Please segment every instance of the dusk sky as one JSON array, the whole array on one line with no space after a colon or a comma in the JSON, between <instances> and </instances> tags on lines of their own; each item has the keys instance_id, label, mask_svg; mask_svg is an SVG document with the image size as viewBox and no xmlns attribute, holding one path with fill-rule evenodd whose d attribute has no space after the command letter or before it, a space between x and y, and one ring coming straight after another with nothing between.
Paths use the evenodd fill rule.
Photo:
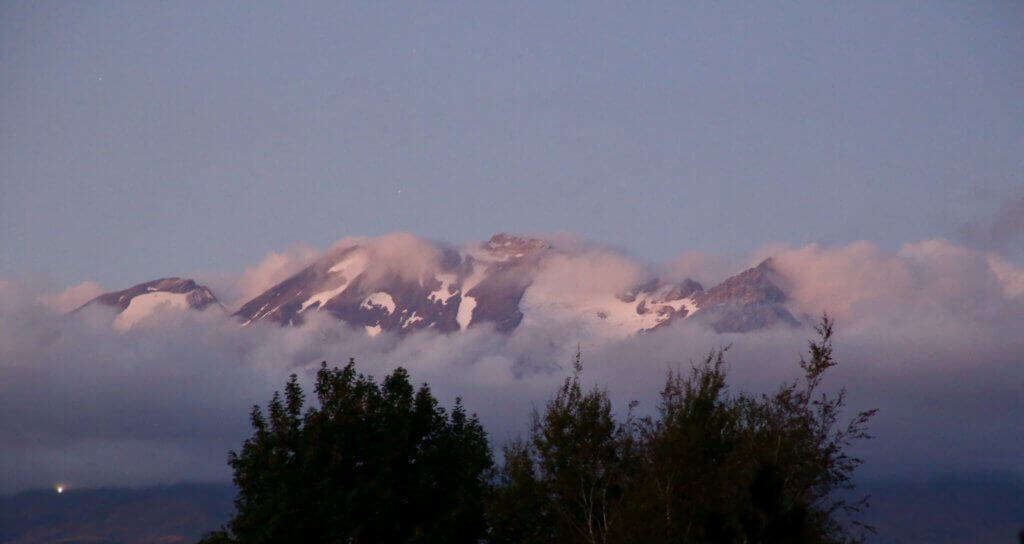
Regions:
<instances>
[{"instance_id":1,"label":"dusk sky","mask_svg":"<svg viewBox=\"0 0 1024 544\"><path fill-rule=\"evenodd\" d=\"M584 346L588 383L607 388L619 409L635 399L651 414L667 368L679 368L726 344L737 390L764 392L799 375L798 360L823 310L838 318L836 386L848 385L852 409L879 408L873 441L861 448L869 477L967 470L1024 471L1024 95L1024 2L585 2L301 3L0 1L0 494L64 483L86 487L229 480L225 455L246 437L248 411L297 371L307 383L319 362L358 359L361 370L380 376L403 364L447 405L457 396L480 415L496 447L527 428L530 407L544 405L578 345ZM470 260L482 241L501 231L559 241L509 283L520 291L492 293L515 322L507 331L483 320L470 286L507 261ZM68 313L99 294L170 276L194 278L223 302L196 309L185 292L159 292L138 326L119 327L130 301ZM442 318L418 329L381 329L383 321L400 315L380 278L401 282L423 271L418 285L391 293L413 292ZM274 307L297 310L292 319L230 314L312 263L323 273ZM696 320L751 293L779 295L756 307L779 321L723 331ZM694 298L770 256L775 258L763 282L705 311ZM377 322L354 322L323 309L350 294L354 310L388 314ZM645 315L633 295L656 283L672 312ZM359 271L333 285L351 263L321 252L348 236ZM594 331L623 315L626 324L604 336ZM661 329L632 325L669 314ZM682 295L684 278L704 285ZM603 303L625 310L609 317Z\"/></svg>"},{"instance_id":2,"label":"dusk sky","mask_svg":"<svg viewBox=\"0 0 1024 544\"><path fill-rule=\"evenodd\" d=\"M1024 154L1024 5L1016 2L922 3L905 2L744 4L668 2L637 4L520 2L419 4L310 2L295 10L271 3L12 2L0 4L0 276L70 285L90 279L111 290L166 275L236 272L299 241L322 249L341 237L404 231L453 243L484 239L496 232L567 232L622 248L647 261L666 261L688 249L742 255L771 242L842 244L865 239L887 248L936 237L959 240L964 232L989 233L963 225L998 215L1000 203L1022 198ZM1021 246L1003 246L1008 257L1020 261Z\"/></svg>"}]
</instances>

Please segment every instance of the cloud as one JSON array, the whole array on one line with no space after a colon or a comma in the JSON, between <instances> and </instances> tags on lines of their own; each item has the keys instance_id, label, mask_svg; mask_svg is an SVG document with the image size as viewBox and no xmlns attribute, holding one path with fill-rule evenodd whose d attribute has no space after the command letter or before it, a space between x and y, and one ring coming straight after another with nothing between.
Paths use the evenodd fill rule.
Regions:
<instances>
[{"instance_id":1,"label":"cloud","mask_svg":"<svg viewBox=\"0 0 1024 544\"><path fill-rule=\"evenodd\" d=\"M239 306L255 297L309 265L321 253L313 247L303 244L296 244L282 252L269 252L258 265L248 268L233 282L229 282L223 287L216 289L218 296L230 297L222 302L232 308ZM220 293L229 293L224 296Z\"/></svg>"},{"instance_id":2,"label":"cloud","mask_svg":"<svg viewBox=\"0 0 1024 544\"><path fill-rule=\"evenodd\" d=\"M840 248L829 248L813 244L799 248L777 249L774 253L774 266L788 281L787 289L796 309L811 315L817 315L826 310L840 318L845 318L862 308L886 300L895 293L904 292L911 287L911 277L906 265L896 255L887 254L870 242L859 242Z\"/></svg>"},{"instance_id":3,"label":"cloud","mask_svg":"<svg viewBox=\"0 0 1024 544\"><path fill-rule=\"evenodd\" d=\"M989 265L991 269L1003 286L1004 292L1007 297L1014 298L1024 296L1024 267L1018 267L992 254L989 258Z\"/></svg>"},{"instance_id":4,"label":"cloud","mask_svg":"<svg viewBox=\"0 0 1024 544\"><path fill-rule=\"evenodd\" d=\"M600 250L587 250L576 253L555 254L542 261L541 268L531 288L546 298L551 297L566 299L571 302L581 299L592 297L596 293L623 293L635 287L648 278L649 274L645 267L629 258L610 251Z\"/></svg>"},{"instance_id":5,"label":"cloud","mask_svg":"<svg viewBox=\"0 0 1024 544\"><path fill-rule=\"evenodd\" d=\"M583 344L585 382L607 388L620 410L635 398L646 413L652 413L667 368L685 367L716 347L732 344L728 357L734 391L768 392L799 375L798 360L813 332L807 328L718 335L688 320L650 333L622 338L587 334L569 320L528 320L508 337L483 327L448 336L422 331L400 339L385 333L373 339L326 316L315 315L301 329L259 322L243 328L217 311L154 316L145 326L123 333L111 329L112 312L95 307L68 317L39 302L39 293L24 285L0 281L0 464L0 493L66 481L76 485L137 485L189 480L228 480L225 454L248 436L247 411L253 403L265 403L293 371L308 385L321 359L338 365L355 356L359 370L381 377L399 365L407 367L416 381L427 382L446 405L460 395L470 409L479 413L495 445L527 431L530 409L542 405L565 375L577 343ZM888 252L867 241L843 246L771 247L797 310L812 316L827 309L839 318L835 350L840 362L827 385L848 387L851 409L876 407L881 409L872 427L878 438L857 448L868 474L914 473L952 469L991 468L1023 471L1021 422L1024 418L1024 319L1023 270L988 253L940 240L929 240ZM649 267L621 254L585 244L545 262L526 299L579 302L599 291L621 289L651 274ZM401 235L373 246L389 259L434 258L422 243Z\"/></svg>"},{"instance_id":6,"label":"cloud","mask_svg":"<svg viewBox=\"0 0 1024 544\"><path fill-rule=\"evenodd\" d=\"M362 245L369 255L370 262L383 264L381 267L371 267L368 271L371 276L385 274L397 273L412 281L418 281L426 274L431 274L437 269L441 256L441 251L438 247L407 233L397 233L379 237L364 239Z\"/></svg>"},{"instance_id":7,"label":"cloud","mask_svg":"<svg viewBox=\"0 0 1024 544\"><path fill-rule=\"evenodd\" d=\"M871 242L862 241L839 247L825 247L814 244L798 248L776 247L773 253L775 267L783 276L795 310L811 315L817 315L824 311L860 322L874 319L891 320L911 317L927 319L930 315L940 315L951 319L984 318L1019 309L1020 269L987 253L956 245L940 238L906 245L897 252L887 252Z\"/></svg>"},{"instance_id":8,"label":"cloud","mask_svg":"<svg viewBox=\"0 0 1024 544\"><path fill-rule=\"evenodd\" d=\"M88 281L77 285L69 287L61 292L40 295L39 300L42 304L59 312L68 312L75 309L104 292L102 288L95 282Z\"/></svg>"},{"instance_id":9,"label":"cloud","mask_svg":"<svg viewBox=\"0 0 1024 544\"><path fill-rule=\"evenodd\" d=\"M662 268L662 277L668 281L680 282L688 278L697 281L707 288L733 274L744 265L737 258L696 251L690 251L679 255Z\"/></svg>"}]
</instances>

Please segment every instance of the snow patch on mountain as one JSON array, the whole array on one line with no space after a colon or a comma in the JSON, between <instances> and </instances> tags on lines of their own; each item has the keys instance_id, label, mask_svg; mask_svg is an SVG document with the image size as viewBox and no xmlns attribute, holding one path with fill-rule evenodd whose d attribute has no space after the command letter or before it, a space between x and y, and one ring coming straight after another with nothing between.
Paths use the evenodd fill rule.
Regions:
<instances>
[{"instance_id":1,"label":"snow patch on mountain","mask_svg":"<svg viewBox=\"0 0 1024 544\"><path fill-rule=\"evenodd\" d=\"M252 321L257 320L270 313L277 310L276 307L270 310L271 311L266 311L270 304L263 304L255 314L249 319L242 323L242 327L243 326L249 325Z\"/></svg>"},{"instance_id":2,"label":"snow patch on mountain","mask_svg":"<svg viewBox=\"0 0 1024 544\"><path fill-rule=\"evenodd\" d=\"M346 253L344 257L335 264L329 268L328 272L343 275L349 281L366 270L369 260L365 252L358 249L356 249Z\"/></svg>"},{"instance_id":3,"label":"snow patch on mountain","mask_svg":"<svg viewBox=\"0 0 1024 544\"><path fill-rule=\"evenodd\" d=\"M640 332L652 330L667 323L686 312L685 317L690 317L697 311L697 307L690 297L676 300L660 300L656 297L647 294L627 299L604 293L596 293L587 297L576 297L572 300L561 300L545 297L528 291L523 303L525 314L531 318L531 322L557 324L577 322L601 336L616 337L625 337Z\"/></svg>"},{"instance_id":4,"label":"snow patch on mountain","mask_svg":"<svg viewBox=\"0 0 1024 544\"><path fill-rule=\"evenodd\" d=\"M385 292L374 292L363 300L361 307L365 309L384 308L388 314L394 313L396 307L396 303L391 295Z\"/></svg>"},{"instance_id":5,"label":"snow patch on mountain","mask_svg":"<svg viewBox=\"0 0 1024 544\"><path fill-rule=\"evenodd\" d=\"M407 328L413 325L418 322L423 321L423 318L417 312L413 312L413 314L403 323L403 328Z\"/></svg>"},{"instance_id":6,"label":"snow patch on mountain","mask_svg":"<svg viewBox=\"0 0 1024 544\"><path fill-rule=\"evenodd\" d=\"M122 331L130 329L142 320L157 312L169 309L180 310L186 310L190 308L188 293L175 293L155 291L150 288L150 292L132 298L125 309L117 315L113 323L114 328Z\"/></svg>"},{"instance_id":7,"label":"snow patch on mountain","mask_svg":"<svg viewBox=\"0 0 1024 544\"><path fill-rule=\"evenodd\" d=\"M447 304L447 301L459 291L450 288L455 284L458 278L455 274L447 273L437 274L436 279L441 282L441 286L436 290L431 292L428 298L431 301L437 301L443 304Z\"/></svg>"},{"instance_id":8,"label":"snow patch on mountain","mask_svg":"<svg viewBox=\"0 0 1024 544\"><path fill-rule=\"evenodd\" d=\"M127 330L153 315L162 311L203 310L211 306L223 308L208 287L196 284L193 280L174 277L170 277L139 284L120 291L110 292L95 297L78 308L73 313L92 305L114 308L118 312L111 326L118 330Z\"/></svg>"},{"instance_id":9,"label":"snow patch on mountain","mask_svg":"<svg viewBox=\"0 0 1024 544\"><path fill-rule=\"evenodd\" d=\"M343 292L349 285L347 281L343 281L341 285L333 289L319 292L305 300L300 307L299 312L304 311L315 304L319 307L321 307L327 302Z\"/></svg>"},{"instance_id":10,"label":"snow patch on mountain","mask_svg":"<svg viewBox=\"0 0 1024 544\"><path fill-rule=\"evenodd\" d=\"M692 297L686 297L680 301L681 307L686 309L686 313L685 318L689 318L693 316L695 312L699 311L699 306Z\"/></svg>"},{"instance_id":11,"label":"snow patch on mountain","mask_svg":"<svg viewBox=\"0 0 1024 544\"><path fill-rule=\"evenodd\" d=\"M473 312L477 304L476 300L472 297L464 295L461 298L456 320L459 325L460 330L465 330L471 324Z\"/></svg>"},{"instance_id":12,"label":"snow patch on mountain","mask_svg":"<svg viewBox=\"0 0 1024 544\"><path fill-rule=\"evenodd\" d=\"M692 318L721 332L739 332L767 327L779 322L797 323L785 307L785 295L777 285L769 262L744 272L707 291L695 280L667 281L653 276L650 269L622 254L601 249L572 247L557 248L541 240L498 234L483 243L457 248L433 245L406 235L358 240L352 245L337 246L308 266L245 304L235 315L245 324L261 318L300 326L304 321L303 312L313 307L355 327L381 327L381 331L405 332L429 328L448 334L487 322L500 332L510 333L524 321L540 327L566 325L592 328L596 333L626 336L666 326L675 321Z\"/></svg>"}]
</instances>

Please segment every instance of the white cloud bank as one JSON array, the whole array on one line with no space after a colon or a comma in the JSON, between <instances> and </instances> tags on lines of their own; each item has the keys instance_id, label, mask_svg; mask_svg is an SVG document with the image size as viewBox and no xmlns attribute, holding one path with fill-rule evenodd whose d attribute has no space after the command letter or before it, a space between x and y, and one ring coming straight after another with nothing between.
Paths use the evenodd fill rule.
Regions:
<instances>
[{"instance_id":1,"label":"white cloud bank","mask_svg":"<svg viewBox=\"0 0 1024 544\"><path fill-rule=\"evenodd\" d=\"M263 323L241 328L217 309L154 318L124 334L109 327L114 316L99 308L68 316L57 311L67 305L41 302L75 298L69 296L44 298L22 285L0 282L0 493L65 481L75 486L143 484L184 480L227 480L226 453L248 436L247 413L252 403L264 403L293 371L306 378L322 359L339 365L355 356L360 370L380 377L398 365L407 366L415 380L428 382L445 403L461 395L468 407L480 414L496 445L527 428L528 414L554 391L578 342L584 349L585 380L607 387L620 408L633 399L652 410L667 367L685 365L720 345L733 344L728 356L736 390L767 391L798 375L797 361L811 335L811 329L766 331L737 335L717 335L691 322L625 339L600 339L562 321L525 323L509 337L481 328L445 336L423 331L401 339L385 334L372 339L322 315L298 329ZM1023 270L993 255L939 240L910 244L892 253L865 241L841 247L772 247L776 265L787 279L795 312L813 317L826 309L839 319L836 350L840 363L829 383L848 386L852 409L880 407L873 429L878 438L859 448L869 473L916 473L949 469L998 468L1024 471L1024 431L1024 305ZM650 273L647 267L615 252L583 246L546 264L525 299L586 298L592 290L625 286ZM271 256L242 275L242 292L254 292L310 258L301 251L290 257ZM403 235L376 240L377 250L394 259L432 254L422 243ZM721 268L722 258L680 259L691 275L711 275L699 263Z\"/></svg>"}]
</instances>

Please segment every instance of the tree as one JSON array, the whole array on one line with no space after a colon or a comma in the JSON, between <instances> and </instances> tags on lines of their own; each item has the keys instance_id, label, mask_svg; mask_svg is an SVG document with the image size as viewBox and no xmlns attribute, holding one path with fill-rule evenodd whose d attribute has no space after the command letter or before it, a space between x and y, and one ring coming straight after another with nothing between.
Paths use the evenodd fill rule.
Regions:
<instances>
[{"instance_id":1,"label":"tree","mask_svg":"<svg viewBox=\"0 0 1024 544\"><path fill-rule=\"evenodd\" d=\"M585 392L580 381L582 369L580 352L573 362L574 370L547 404L543 415L534 412L530 442L515 442L505 450L505 462L491 508L492 542L577 542L590 544L607 543L619 511L618 504L625 485L627 467L625 429L615 422L607 392L597 389ZM531 512L536 513L528 530L516 521L530 516Z\"/></svg>"},{"instance_id":2,"label":"tree","mask_svg":"<svg viewBox=\"0 0 1024 544\"><path fill-rule=\"evenodd\" d=\"M606 391L583 388L580 352L569 375L540 412L534 410L529 439L513 441L504 448L504 464L494 475L485 432L475 416L468 416L458 400L450 413L439 406L426 385L414 390L404 369L398 369L379 383L356 372L352 361L342 369L320 366L315 387L317 405L303 413L305 396L294 375L271 400L265 413L254 405L251 414L253 434L229 460L238 490L237 513L225 530L209 535L204 544L303 542L333 543L488 542L493 544L614 543L844 543L858 540L848 519L864 506L842 500L837 493L852 488L852 474L861 461L846 452L855 441L869 438L866 428L874 410L860 412L841 425L846 390L830 394L821 392L825 373L836 365L832 349L833 322L825 315L799 366L803 376L764 396L729 392L724 349L712 352L688 373L668 372L656 415L633 417L633 403L620 423L616 418Z\"/></svg>"},{"instance_id":3,"label":"tree","mask_svg":"<svg viewBox=\"0 0 1024 544\"><path fill-rule=\"evenodd\" d=\"M708 355L700 366L695 366L688 377L670 370L661 394L658 418L640 420L637 431L642 450L639 472L628 496L630 525L637 527L626 538L636 541L657 542L677 542L698 541L716 530L704 531L705 526L720 526L723 515L735 507L726 499L738 482L730 481L729 469L733 463L728 454L739 440L736 433L740 414L724 399L727 389L723 349Z\"/></svg>"},{"instance_id":4,"label":"tree","mask_svg":"<svg viewBox=\"0 0 1024 544\"><path fill-rule=\"evenodd\" d=\"M324 362L317 374L315 389L318 405L302 413L305 396L294 375L287 381L283 396L276 392L267 407L267 415L255 405L250 415L254 434L244 442L241 451L228 453L238 492L235 515L225 530L209 535L204 542L272 543L291 542L455 542L476 543L485 533L484 502L492 460L485 433L476 416L469 416L458 399L450 413L440 407L425 384L415 391L405 370L398 368L380 384L356 371L352 360L345 367L328 369Z\"/></svg>"},{"instance_id":5,"label":"tree","mask_svg":"<svg viewBox=\"0 0 1024 544\"><path fill-rule=\"evenodd\" d=\"M859 412L845 426L838 423L845 401L845 389L833 395L819 392L825 372L836 365L832 352L833 320L823 315L816 340L809 341L809 357L800 361L804 379L783 384L773 395L729 394L724 349L713 352L687 374L669 371L656 417L633 418L631 409L623 423L616 423L606 392L596 389L585 393L580 385L581 363L577 354L573 375L566 380L541 415L535 413L530 442L516 442L506 450L506 460L490 507L493 542L837 543L857 540L844 518L859 511L863 503L846 503L835 492L852 488L852 473L861 462L845 451L854 441L869 438L865 427L875 411ZM526 531L514 521L526 518L529 512L540 513L534 520L539 526Z\"/></svg>"},{"instance_id":6,"label":"tree","mask_svg":"<svg viewBox=\"0 0 1024 544\"><path fill-rule=\"evenodd\" d=\"M543 417L535 413L531 443L537 454L539 473L546 483L556 517L556 535L559 542L582 542L594 544L607 542L608 529L614 522L615 504L621 492L620 476L622 471L618 430L606 392L596 389L584 393L580 382L581 356L577 352L572 376L566 379L555 397L548 402Z\"/></svg>"},{"instance_id":7,"label":"tree","mask_svg":"<svg viewBox=\"0 0 1024 544\"><path fill-rule=\"evenodd\" d=\"M687 375L669 371L657 417L641 421L639 432L643 460L625 501L630 506L624 526L634 528L619 541L652 542L721 542L824 543L856 541L851 529L868 527L842 521L859 512L864 503L847 503L836 492L852 489L852 474L861 461L845 451L854 441L869 438L866 427L875 410L860 412L844 425L838 423L847 394L843 388L833 395L819 393L825 372L836 365L832 349L833 322L826 314L816 329L818 338L809 342L809 357L799 360L804 379L783 384L773 395L729 394L724 349L711 353Z\"/></svg>"},{"instance_id":8,"label":"tree","mask_svg":"<svg viewBox=\"0 0 1024 544\"><path fill-rule=\"evenodd\" d=\"M522 440L515 440L504 448L504 461L488 504L488 520L491 532L488 541L492 544L545 544L557 542L555 531L553 504L549 497L546 484L538 476L530 446Z\"/></svg>"}]
</instances>

